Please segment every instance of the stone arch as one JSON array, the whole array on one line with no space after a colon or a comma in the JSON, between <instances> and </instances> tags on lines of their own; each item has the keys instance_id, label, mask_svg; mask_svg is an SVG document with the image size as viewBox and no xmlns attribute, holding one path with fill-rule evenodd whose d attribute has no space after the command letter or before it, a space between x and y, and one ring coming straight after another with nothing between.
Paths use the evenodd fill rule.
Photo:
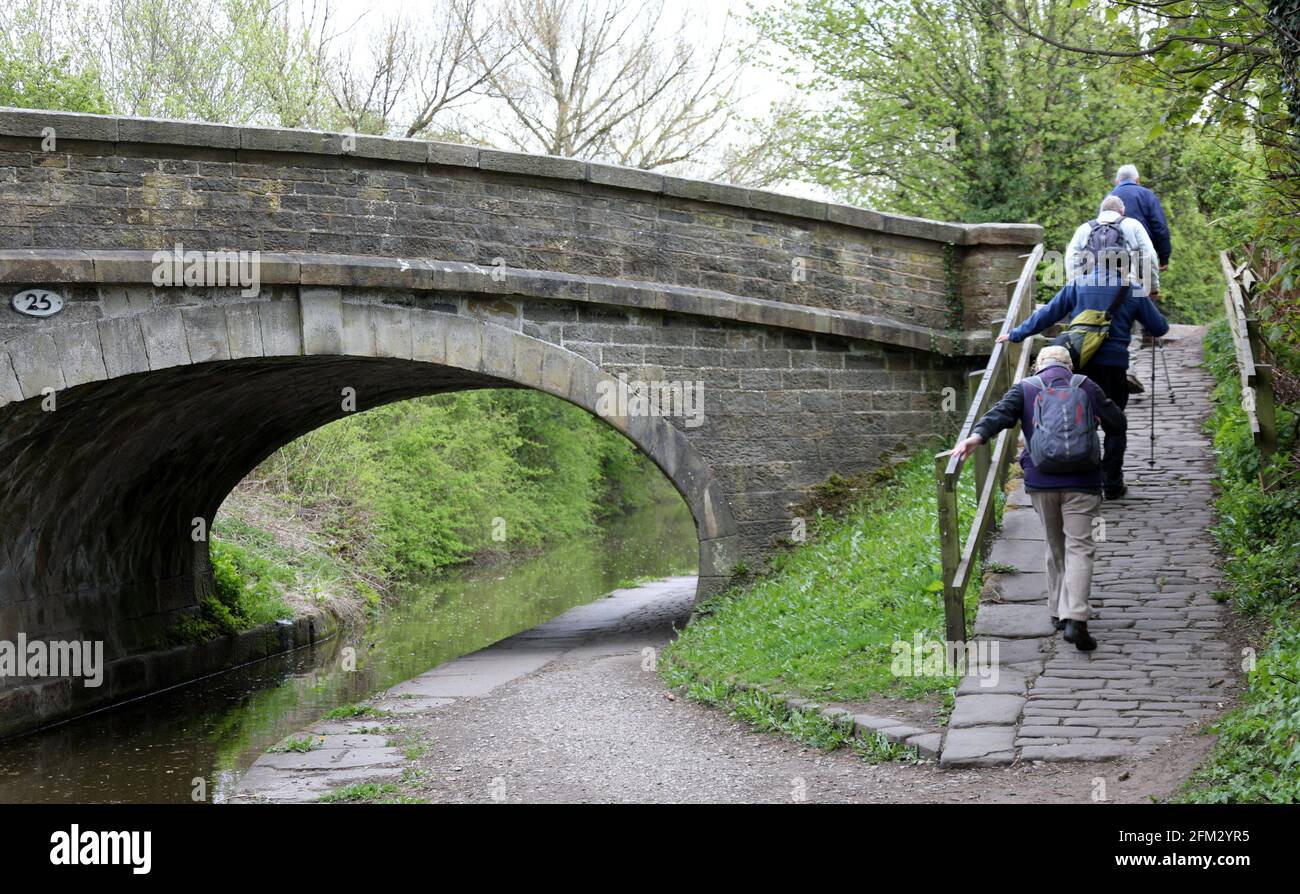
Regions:
<instances>
[{"instance_id":1,"label":"stone arch","mask_svg":"<svg viewBox=\"0 0 1300 894\"><path fill-rule=\"evenodd\" d=\"M206 544L190 538L192 518L211 520L231 489L264 458L299 436L344 415L339 395L344 384L355 387L360 410L416 396L481 387L525 387L552 394L606 420L653 460L683 497L695 520L700 543L701 592L717 588L736 560L737 531L724 495L703 457L679 430L663 418L602 416L598 411L599 383L616 381L596 365L571 351L476 317L421 308L342 300L340 290L302 287L300 295L188 308L154 307L116 320L115 328L139 341L135 370L121 369L108 350L73 367L65 350L56 353L46 377L58 409L46 413L39 391L0 409L6 431L0 465L6 472L0 484L1 609L10 628L49 638L105 639L110 659L144 650L211 585ZM80 323L48 337L67 347ZM242 319L256 344L236 336Z\"/></svg>"}]
</instances>

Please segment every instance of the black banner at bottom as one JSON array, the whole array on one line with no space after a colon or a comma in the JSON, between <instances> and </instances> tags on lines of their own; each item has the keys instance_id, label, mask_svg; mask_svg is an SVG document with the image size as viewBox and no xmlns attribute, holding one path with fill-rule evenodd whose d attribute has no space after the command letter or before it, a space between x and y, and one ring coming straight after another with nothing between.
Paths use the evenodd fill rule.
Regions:
<instances>
[{"instance_id":1,"label":"black banner at bottom","mask_svg":"<svg viewBox=\"0 0 1300 894\"><path fill-rule=\"evenodd\" d=\"M386 873L471 863L495 882L513 876L536 879L539 873L629 872L637 850L648 877L666 878L676 868L707 872L711 863L735 881L755 871L766 881L774 863L793 869L802 863L829 871L921 872L933 880L1017 869L1086 879L1124 877L1150 882L1193 874L1225 882L1259 870L1279 872L1285 849L1294 850L1294 815L1287 807L909 805L831 806L430 806L426 805L168 806L14 806L0 806L4 835L0 855L9 878L100 879L128 886L153 881L243 881L283 871L306 882L373 884Z\"/></svg>"}]
</instances>

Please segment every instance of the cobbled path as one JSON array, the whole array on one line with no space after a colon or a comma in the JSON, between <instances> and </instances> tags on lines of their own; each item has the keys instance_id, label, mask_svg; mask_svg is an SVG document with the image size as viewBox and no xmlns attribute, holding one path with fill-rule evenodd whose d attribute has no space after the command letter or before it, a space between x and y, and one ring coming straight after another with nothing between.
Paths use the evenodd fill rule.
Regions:
<instances>
[{"instance_id":1,"label":"cobbled path","mask_svg":"<svg viewBox=\"0 0 1300 894\"><path fill-rule=\"evenodd\" d=\"M1211 527L1215 463L1210 441L1201 425L1209 413L1212 381L1201 365L1203 329L1176 326L1164 350L1176 402L1170 402L1162 361L1157 357L1155 394L1151 395L1151 350L1134 347L1132 366L1148 392L1132 396L1128 407L1129 435L1125 468L1128 496L1103 506L1089 628L1100 644L1094 653L1079 652L1051 628L1046 608L1043 533L1024 492L1013 493L989 561L1015 566L1020 573L993 575L984 592L975 627L977 637L998 641L1001 669L997 686L981 688L973 677L960 688L940 761L945 766L996 766L1021 761L1102 760L1146 755L1215 711L1235 673L1224 631L1226 610L1211 597L1218 584ZM1150 465L1151 399L1156 401L1154 466Z\"/></svg>"}]
</instances>

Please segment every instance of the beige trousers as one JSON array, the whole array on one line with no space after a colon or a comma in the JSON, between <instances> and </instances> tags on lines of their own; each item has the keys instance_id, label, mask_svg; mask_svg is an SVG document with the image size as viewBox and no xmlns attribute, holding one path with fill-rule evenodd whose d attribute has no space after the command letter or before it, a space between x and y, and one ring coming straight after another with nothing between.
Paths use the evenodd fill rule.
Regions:
<instances>
[{"instance_id":1,"label":"beige trousers","mask_svg":"<svg viewBox=\"0 0 1300 894\"><path fill-rule=\"evenodd\" d=\"M1074 491L1035 491L1030 493L1030 498L1045 531L1047 548L1046 564L1049 614L1054 617L1084 621L1089 619L1089 600L1096 546L1094 535L1094 521L1100 515L1101 495Z\"/></svg>"}]
</instances>

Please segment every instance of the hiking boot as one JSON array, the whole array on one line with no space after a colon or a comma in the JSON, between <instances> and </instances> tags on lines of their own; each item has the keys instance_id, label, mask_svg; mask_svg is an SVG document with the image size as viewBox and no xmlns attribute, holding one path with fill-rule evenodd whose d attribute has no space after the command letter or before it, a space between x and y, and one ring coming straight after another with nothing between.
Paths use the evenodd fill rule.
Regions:
<instances>
[{"instance_id":1,"label":"hiking boot","mask_svg":"<svg viewBox=\"0 0 1300 894\"><path fill-rule=\"evenodd\" d=\"M1089 633L1087 629L1087 623L1083 621L1067 620L1064 635L1065 641L1074 644L1079 651L1092 651L1096 649L1098 643Z\"/></svg>"},{"instance_id":2,"label":"hiking boot","mask_svg":"<svg viewBox=\"0 0 1300 894\"><path fill-rule=\"evenodd\" d=\"M1113 486L1107 486L1104 492L1104 496L1107 501L1115 501L1124 497L1127 492L1127 487L1123 483Z\"/></svg>"},{"instance_id":3,"label":"hiking boot","mask_svg":"<svg viewBox=\"0 0 1300 894\"><path fill-rule=\"evenodd\" d=\"M1064 631L1068 622L1068 621L1053 616L1051 619L1052 624L1057 632Z\"/></svg>"}]
</instances>

